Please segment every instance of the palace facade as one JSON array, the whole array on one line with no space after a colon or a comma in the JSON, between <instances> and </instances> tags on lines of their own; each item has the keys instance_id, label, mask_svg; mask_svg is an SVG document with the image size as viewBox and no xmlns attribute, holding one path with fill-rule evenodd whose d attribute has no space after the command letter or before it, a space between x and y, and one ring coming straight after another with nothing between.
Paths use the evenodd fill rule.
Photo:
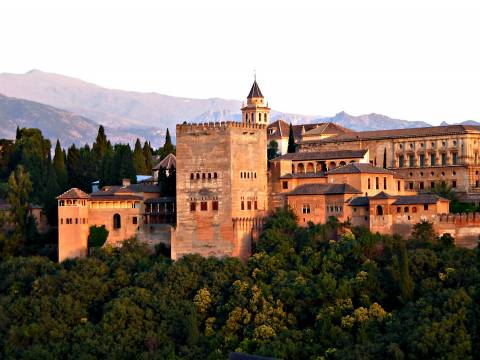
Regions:
<instances>
[{"instance_id":1,"label":"palace facade","mask_svg":"<svg viewBox=\"0 0 480 360\"><path fill-rule=\"evenodd\" d=\"M280 119L269 125L270 110L255 80L242 110L242 121L176 125L176 156L170 155L155 167L151 183L106 187L89 195L74 188L58 197L59 260L87 255L89 230L92 225L104 225L109 231L107 242L115 246L134 236L151 244L163 243L170 245L172 258L177 259L187 254L196 253L206 256L233 256L245 259L251 254L252 244L257 240L265 218L277 208L288 206L295 212L301 225L325 222L331 217L384 234L398 234L407 238L414 225L422 220L431 221L439 234L451 233L458 245L474 247L480 233L480 214L449 214L449 201L431 193L437 183L445 182L467 200L474 201L480 192L480 127L457 125L422 128L356 132L331 123L295 125L293 129L297 152L287 154L289 125ZM176 167L176 198L160 198L160 186L156 183L160 167L168 168ZM277 141L279 156L267 162L267 143Z\"/></svg>"}]
</instances>

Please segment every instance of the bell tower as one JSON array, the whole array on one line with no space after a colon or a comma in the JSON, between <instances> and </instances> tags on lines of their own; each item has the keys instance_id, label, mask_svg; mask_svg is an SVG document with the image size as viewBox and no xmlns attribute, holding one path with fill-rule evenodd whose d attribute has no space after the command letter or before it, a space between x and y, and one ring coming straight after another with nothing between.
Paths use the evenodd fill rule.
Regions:
<instances>
[{"instance_id":1,"label":"bell tower","mask_svg":"<svg viewBox=\"0 0 480 360\"><path fill-rule=\"evenodd\" d=\"M260 124L264 125L268 125L270 108L268 106L268 102L265 106L264 98L256 80L256 75L254 81L254 82L250 91L247 98L247 104L242 107L242 123L245 125Z\"/></svg>"}]
</instances>

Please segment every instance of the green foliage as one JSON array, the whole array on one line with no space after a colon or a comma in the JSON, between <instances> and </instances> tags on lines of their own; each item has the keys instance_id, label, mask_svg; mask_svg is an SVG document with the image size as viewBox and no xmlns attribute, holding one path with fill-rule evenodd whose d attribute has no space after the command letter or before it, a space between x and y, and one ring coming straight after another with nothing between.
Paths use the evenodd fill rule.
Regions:
<instances>
[{"instance_id":1,"label":"green foliage","mask_svg":"<svg viewBox=\"0 0 480 360\"><path fill-rule=\"evenodd\" d=\"M40 257L12 258L0 262L0 358L82 358L225 359L231 350L285 359L474 359L478 345L477 329L480 269L480 250L472 250L432 244L423 224L417 228L418 239L407 247L402 239L371 233L363 228L349 228L332 219L328 224L299 227L292 211L282 208L267 220L253 254L245 264L234 258L203 258L197 255L188 255L174 262L161 254L152 254L142 245L133 240L126 242L122 248L102 247L84 259L67 260L60 265Z\"/></svg>"},{"instance_id":2,"label":"green foliage","mask_svg":"<svg viewBox=\"0 0 480 360\"><path fill-rule=\"evenodd\" d=\"M162 159L166 157L167 155L171 154L175 154L175 148L173 144L172 143L170 133L168 128L167 128L164 145L162 148L158 149L158 156L159 154L161 159Z\"/></svg>"},{"instance_id":3,"label":"green foliage","mask_svg":"<svg viewBox=\"0 0 480 360\"><path fill-rule=\"evenodd\" d=\"M150 145L146 140L143 147L143 153L145 161L145 168L146 174L151 174L153 165L152 154L153 153L152 149Z\"/></svg>"},{"instance_id":4,"label":"green foliage","mask_svg":"<svg viewBox=\"0 0 480 360\"><path fill-rule=\"evenodd\" d=\"M63 153L59 140L57 140L53 162L53 166L56 174L58 184L62 192L67 189L68 181L67 170Z\"/></svg>"},{"instance_id":5,"label":"green foliage","mask_svg":"<svg viewBox=\"0 0 480 360\"><path fill-rule=\"evenodd\" d=\"M133 162L135 170L137 175L143 175L147 174L146 162L144 152L141 145L140 141L137 137L133 154Z\"/></svg>"},{"instance_id":6,"label":"green foliage","mask_svg":"<svg viewBox=\"0 0 480 360\"><path fill-rule=\"evenodd\" d=\"M88 243L88 247L89 249L95 247L102 247L105 243L108 237L109 231L105 228L105 224L100 226L90 226L89 230Z\"/></svg>"},{"instance_id":7,"label":"green foliage","mask_svg":"<svg viewBox=\"0 0 480 360\"><path fill-rule=\"evenodd\" d=\"M270 160L278 156L278 145L277 141L273 140L269 143L267 150L267 154L268 160Z\"/></svg>"},{"instance_id":8,"label":"green foliage","mask_svg":"<svg viewBox=\"0 0 480 360\"><path fill-rule=\"evenodd\" d=\"M296 150L296 145L294 135L293 125L290 122L289 131L288 145L287 152L290 153L294 153Z\"/></svg>"}]
</instances>

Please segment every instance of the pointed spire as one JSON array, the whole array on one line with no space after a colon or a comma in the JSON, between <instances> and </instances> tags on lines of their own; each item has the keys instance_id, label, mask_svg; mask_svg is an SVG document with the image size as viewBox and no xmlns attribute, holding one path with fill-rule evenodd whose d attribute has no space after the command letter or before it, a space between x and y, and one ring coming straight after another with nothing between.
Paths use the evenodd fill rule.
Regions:
<instances>
[{"instance_id":1,"label":"pointed spire","mask_svg":"<svg viewBox=\"0 0 480 360\"><path fill-rule=\"evenodd\" d=\"M247 95L247 99L256 98L263 98L262 92L261 91L256 81L256 77L255 75L255 79L251 89L248 96Z\"/></svg>"}]
</instances>

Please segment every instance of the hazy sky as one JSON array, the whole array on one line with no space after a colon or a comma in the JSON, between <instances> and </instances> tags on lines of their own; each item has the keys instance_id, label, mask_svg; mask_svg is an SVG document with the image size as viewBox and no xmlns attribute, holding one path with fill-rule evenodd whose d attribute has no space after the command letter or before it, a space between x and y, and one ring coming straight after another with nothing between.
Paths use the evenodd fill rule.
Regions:
<instances>
[{"instance_id":1,"label":"hazy sky","mask_svg":"<svg viewBox=\"0 0 480 360\"><path fill-rule=\"evenodd\" d=\"M203 1L41 0L0 0L0 72L22 73L34 68L77 77L107 87L200 98L215 97L242 99L248 94L255 68L260 86L271 107L281 111L306 114L331 115L343 110L354 115L375 112L398 118L433 122L473 119L480 120L480 2L456 0L378 0L281 1L241 0Z\"/></svg>"}]
</instances>

